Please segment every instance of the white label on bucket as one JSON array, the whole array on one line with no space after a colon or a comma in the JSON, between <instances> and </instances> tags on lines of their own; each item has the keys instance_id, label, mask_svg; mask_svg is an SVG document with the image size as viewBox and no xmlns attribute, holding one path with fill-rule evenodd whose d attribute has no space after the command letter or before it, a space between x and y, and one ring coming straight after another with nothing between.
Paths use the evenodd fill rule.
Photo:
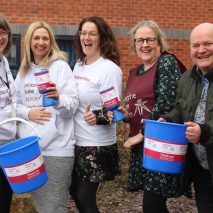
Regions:
<instances>
[{"instance_id":1,"label":"white label on bucket","mask_svg":"<svg viewBox=\"0 0 213 213\"><path fill-rule=\"evenodd\" d=\"M45 169L42 155L41 154L32 160L20 165L16 166L8 167L4 167L6 173L9 180L14 183L23 182L34 178L40 175Z\"/></svg>"},{"instance_id":2,"label":"white label on bucket","mask_svg":"<svg viewBox=\"0 0 213 213\"><path fill-rule=\"evenodd\" d=\"M44 90L46 90L49 86L50 88L49 80L50 82L49 77L49 71L44 69L40 70L42 71L35 72L35 76L38 88L39 91Z\"/></svg>"},{"instance_id":3,"label":"white label on bucket","mask_svg":"<svg viewBox=\"0 0 213 213\"><path fill-rule=\"evenodd\" d=\"M144 148L145 155L162 160L170 161L174 161L178 162L179 161L183 161L184 159L187 148L187 145L170 143L168 142L164 142L157 140L145 137Z\"/></svg>"},{"instance_id":4,"label":"white label on bucket","mask_svg":"<svg viewBox=\"0 0 213 213\"><path fill-rule=\"evenodd\" d=\"M101 98L104 103L104 106L107 108L109 108L119 104L120 103L118 99L114 90L114 87L112 87L108 89L100 92Z\"/></svg>"}]
</instances>

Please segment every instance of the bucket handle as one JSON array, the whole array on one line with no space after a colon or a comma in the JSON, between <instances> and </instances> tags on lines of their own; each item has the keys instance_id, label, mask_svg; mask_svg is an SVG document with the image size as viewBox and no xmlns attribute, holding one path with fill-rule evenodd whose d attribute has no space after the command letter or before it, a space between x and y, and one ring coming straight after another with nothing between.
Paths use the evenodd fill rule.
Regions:
<instances>
[{"instance_id":1,"label":"bucket handle","mask_svg":"<svg viewBox=\"0 0 213 213\"><path fill-rule=\"evenodd\" d=\"M11 121L19 121L24 123L31 127L36 133L40 138L40 135L38 131L27 121L21 118L15 117L12 118L9 118L2 121L0 121L0 126Z\"/></svg>"}]
</instances>

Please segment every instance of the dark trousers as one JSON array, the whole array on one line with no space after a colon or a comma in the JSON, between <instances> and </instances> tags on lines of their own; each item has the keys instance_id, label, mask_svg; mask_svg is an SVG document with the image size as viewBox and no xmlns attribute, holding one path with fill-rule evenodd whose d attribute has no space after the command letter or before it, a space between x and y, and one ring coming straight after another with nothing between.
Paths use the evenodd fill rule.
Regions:
<instances>
[{"instance_id":1,"label":"dark trousers","mask_svg":"<svg viewBox=\"0 0 213 213\"><path fill-rule=\"evenodd\" d=\"M166 205L167 198L161 195L159 195L151 191L144 190L143 203L143 212L146 213L169 213L169 212Z\"/></svg>"},{"instance_id":2,"label":"dark trousers","mask_svg":"<svg viewBox=\"0 0 213 213\"><path fill-rule=\"evenodd\" d=\"M72 197L80 213L99 213L99 211L96 200L97 188L98 190L99 183L89 182L84 181L79 179L76 174L74 170L72 176L72 181L71 185L69 189L70 194Z\"/></svg>"},{"instance_id":3,"label":"dark trousers","mask_svg":"<svg viewBox=\"0 0 213 213\"><path fill-rule=\"evenodd\" d=\"M1 168L0 169L0 213L9 213L10 211L10 206L12 199L12 195L13 193L11 188Z\"/></svg>"},{"instance_id":4,"label":"dark trousers","mask_svg":"<svg viewBox=\"0 0 213 213\"><path fill-rule=\"evenodd\" d=\"M211 180L210 174L209 171L204 169L196 162L196 164L193 173L193 179L195 191L195 195L197 207L199 213L213 213L213 183Z\"/></svg>"}]
</instances>

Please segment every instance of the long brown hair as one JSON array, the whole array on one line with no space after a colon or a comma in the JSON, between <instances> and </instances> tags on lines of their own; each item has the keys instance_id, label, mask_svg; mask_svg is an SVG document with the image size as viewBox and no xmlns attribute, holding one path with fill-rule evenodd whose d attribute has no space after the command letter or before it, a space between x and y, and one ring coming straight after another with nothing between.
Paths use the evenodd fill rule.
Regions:
<instances>
[{"instance_id":1,"label":"long brown hair","mask_svg":"<svg viewBox=\"0 0 213 213\"><path fill-rule=\"evenodd\" d=\"M80 36L79 33L82 29L83 25L87 22L91 22L95 24L97 26L98 32L100 36L100 44L101 56L114 62L115 64L120 65L120 55L118 46L114 35L111 28L110 27L103 18L95 16L90 16L92 17L87 17L85 18L80 22L78 30L76 34L75 45L76 54L78 59L82 62L84 61L85 55L83 52L80 40Z\"/></svg>"},{"instance_id":2,"label":"long brown hair","mask_svg":"<svg viewBox=\"0 0 213 213\"><path fill-rule=\"evenodd\" d=\"M0 28L1 28L7 32L8 34L8 42L5 49L4 48L3 54L7 54L10 50L11 49L12 41L11 29L8 22L5 17L1 14L0 15Z\"/></svg>"}]
</instances>

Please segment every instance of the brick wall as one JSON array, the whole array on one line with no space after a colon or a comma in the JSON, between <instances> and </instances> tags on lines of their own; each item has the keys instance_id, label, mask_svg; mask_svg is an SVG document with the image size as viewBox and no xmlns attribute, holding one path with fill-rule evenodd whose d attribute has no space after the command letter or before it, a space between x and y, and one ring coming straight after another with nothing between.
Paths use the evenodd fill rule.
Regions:
<instances>
[{"instance_id":1,"label":"brick wall","mask_svg":"<svg viewBox=\"0 0 213 213\"><path fill-rule=\"evenodd\" d=\"M101 16L113 27L123 27L130 28L137 22L144 19L153 19L160 25L162 29L167 29L190 30L196 25L202 22L209 22L213 23L213 0L148 0L150 1L141 0L62 0L0 0L0 12L5 14L10 22L13 24L28 24L34 21L43 20L53 25L78 25L79 22L83 17L93 15ZM129 40L127 36L119 36L117 37L121 51L121 66L125 74L123 79L126 79L128 74L129 69L140 63L136 56L130 56L129 51ZM189 54L189 44L188 39L184 38L174 39L169 38L168 40L171 52L175 53L189 69L191 62Z\"/></svg>"}]
</instances>

